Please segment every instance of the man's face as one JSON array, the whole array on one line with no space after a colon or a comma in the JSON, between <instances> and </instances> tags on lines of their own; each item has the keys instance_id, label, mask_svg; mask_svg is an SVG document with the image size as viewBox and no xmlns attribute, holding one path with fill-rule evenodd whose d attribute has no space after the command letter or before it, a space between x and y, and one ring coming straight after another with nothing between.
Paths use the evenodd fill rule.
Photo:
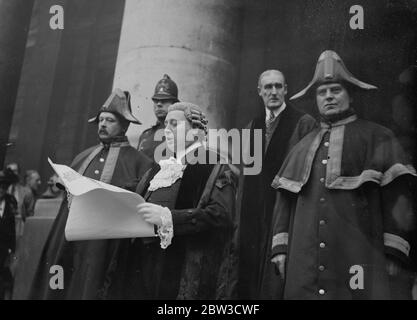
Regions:
<instances>
[{"instance_id":1,"label":"man's face","mask_svg":"<svg viewBox=\"0 0 417 320\"><path fill-rule=\"evenodd\" d=\"M174 103L175 102L171 100L167 100L153 99L154 105L154 111L155 115L159 121L164 122L168 112L168 107Z\"/></svg>"},{"instance_id":2,"label":"man's face","mask_svg":"<svg viewBox=\"0 0 417 320\"><path fill-rule=\"evenodd\" d=\"M332 83L330 84L326 84L319 86L316 90L316 100L318 108L320 114L324 116L329 116L339 114L349 109L350 104L351 100L349 95L347 91L341 84L337 83Z\"/></svg>"},{"instance_id":3,"label":"man's face","mask_svg":"<svg viewBox=\"0 0 417 320\"><path fill-rule=\"evenodd\" d=\"M32 173L28 179L27 184L36 194L41 184L41 179L39 173L35 172L33 173Z\"/></svg>"},{"instance_id":4,"label":"man's face","mask_svg":"<svg viewBox=\"0 0 417 320\"><path fill-rule=\"evenodd\" d=\"M175 110L168 113L165 120L165 132L166 142L168 147L171 151L176 152L183 150L193 143L193 141L186 141L187 134L192 128L189 122L186 118L183 111L179 110Z\"/></svg>"},{"instance_id":5,"label":"man's face","mask_svg":"<svg viewBox=\"0 0 417 320\"><path fill-rule=\"evenodd\" d=\"M272 110L278 108L282 105L285 100L285 97L287 93L287 86L284 78L282 74L275 72L271 72L273 73L268 73L263 76L260 81L260 84L258 88L258 94L263 100L265 107Z\"/></svg>"},{"instance_id":6,"label":"man's face","mask_svg":"<svg viewBox=\"0 0 417 320\"><path fill-rule=\"evenodd\" d=\"M116 116L112 113L106 112L101 112L99 116L98 129L98 134L101 140L102 139L107 139L122 135L123 131L123 128L120 122Z\"/></svg>"},{"instance_id":7,"label":"man's face","mask_svg":"<svg viewBox=\"0 0 417 320\"><path fill-rule=\"evenodd\" d=\"M11 164L7 165L7 169L10 169L14 174L18 176L19 174L19 169L17 164L15 163L9 163Z\"/></svg>"}]
</instances>

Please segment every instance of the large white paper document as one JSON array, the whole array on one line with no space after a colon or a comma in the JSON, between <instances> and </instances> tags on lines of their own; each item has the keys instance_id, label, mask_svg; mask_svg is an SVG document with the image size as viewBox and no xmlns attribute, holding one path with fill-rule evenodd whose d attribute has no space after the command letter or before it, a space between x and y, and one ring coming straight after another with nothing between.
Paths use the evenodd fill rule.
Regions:
<instances>
[{"instance_id":1,"label":"large white paper document","mask_svg":"<svg viewBox=\"0 0 417 320\"><path fill-rule=\"evenodd\" d=\"M69 167L64 165L55 164L48 158L49 163L57 174L61 179L67 190L72 196L70 208L65 230L65 236L68 241L107 239L146 237L151 237L155 236L153 225L146 222L137 214L136 206L141 203L145 202L141 196L133 192L83 176Z\"/></svg>"}]
</instances>

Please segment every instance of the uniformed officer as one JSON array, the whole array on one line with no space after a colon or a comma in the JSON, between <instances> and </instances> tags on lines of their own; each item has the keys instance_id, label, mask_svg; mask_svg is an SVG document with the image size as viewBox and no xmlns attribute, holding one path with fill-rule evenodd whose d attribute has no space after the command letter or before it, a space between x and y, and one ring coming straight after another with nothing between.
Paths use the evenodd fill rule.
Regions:
<instances>
[{"instance_id":1,"label":"uniformed officer","mask_svg":"<svg viewBox=\"0 0 417 320\"><path fill-rule=\"evenodd\" d=\"M36 274L31 286L29 298L35 300L54 299L80 300L105 299L107 295L108 279L107 273L111 271L110 259L116 251L119 245L119 240L115 239L111 240L67 241L65 237L65 228L69 212L66 199L60 209L50 232L37 268ZM127 189L135 189L138 182L153 164L151 160L131 146L125 134L131 124L142 124L132 113L129 92L115 88L109 97L89 122L96 126L100 144L85 150L75 157L71 165L72 168L85 177L101 181L119 187ZM63 290L55 290L49 286L50 273L49 268L52 264L61 266L65 275L65 281Z\"/></svg>"},{"instance_id":2,"label":"uniformed officer","mask_svg":"<svg viewBox=\"0 0 417 320\"><path fill-rule=\"evenodd\" d=\"M355 112L363 107L354 99L363 90L377 89L376 87L356 79L348 70L337 52L326 50L319 56L313 78L306 88L293 96L290 100L306 96L315 101L316 106L305 110L311 114L318 113L319 125L302 138L291 150L271 185L278 191L274 209L272 246L270 255L279 275L285 279L284 299L379 299L411 299L411 284L408 275L410 240L414 227L414 215L411 187L417 173L391 130L373 122L359 118Z\"/></svg>"},{"instance_id":3,"label":"uniformed officer","mask_svg":"<svg viewBox=\"0 0 417 320\"><path fill-rule=\"evenodd\" d=\"M155 125L148 129L143 132L139 138L138 150L144 152L149 158L154 159L154 151L157 146L161 143L161 140L156 140L155 137L156 132L160 129L164 130L164 122L168 111L168 107L174 103L179 102L178 97L178 88L175 82L166 74L165 74L162 79L158 81L157 85L156 85L154 94L152 97L154 104L154 111L157 121ZM164 141L164 136L162 141Z\"/></svg>"}]
</instances>

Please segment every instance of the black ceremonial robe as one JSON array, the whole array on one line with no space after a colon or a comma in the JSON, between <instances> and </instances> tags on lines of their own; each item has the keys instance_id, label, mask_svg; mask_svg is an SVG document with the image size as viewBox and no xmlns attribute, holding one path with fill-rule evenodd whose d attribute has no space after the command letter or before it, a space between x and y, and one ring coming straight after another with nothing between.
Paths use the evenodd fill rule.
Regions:
<instances>
[{"instance_id":1,"label":"black ceremonial robe","mask_svg":"<svg viewBox=\"0 0 417 320\"><path fill-rule=\"evenodd\" d=\"M238 208L240 222L239 231L239 276L238 293L240 299L259 299L259 286L262 275L265 252L269 244L267 240L271 227L271 218L277 192L270 186L288 152L293 136L302 136L315 125L315 121L311 116L303 114L294 109L291 105L287 104L286 108L275 120L273 133L267 146L265 140L265 135L262 135L262 171L256 175L244 175L243 167L239 181ZM253 156L255 151L254 130L260 129L265 133L265 113L251 121L247 128L252 132L249 144L242 147ZM297 125L300 120L303 125Z\"/></svg>"},{"instance_id":2,"label":"black ceremonial robe","mask_svg":"<svg viewBox=\"0 0 417 320\"><path fill-rule=\"evenodd\" d=\"M230 166L226 164L187 164L182 177L172 186L162 188L165 195L159 204L171 208L174 233L172 244L165 249L160 249L160 238L137 238L131 241L125 241L117 260L113 265L117 265L114 271L112 285L109 291L109 298L120 297L128 299L228 299L233 297L235 280L236 256L231 240L236 226L233 221L237 178ZM139 183L137 192L147 200L152 202L152 195L160 190L148 192L149 184L158 170L151 169ZM211 152L204 150L208 160ZM219 157L214 155L214 159Z\"/></svg>"}]
</instances>

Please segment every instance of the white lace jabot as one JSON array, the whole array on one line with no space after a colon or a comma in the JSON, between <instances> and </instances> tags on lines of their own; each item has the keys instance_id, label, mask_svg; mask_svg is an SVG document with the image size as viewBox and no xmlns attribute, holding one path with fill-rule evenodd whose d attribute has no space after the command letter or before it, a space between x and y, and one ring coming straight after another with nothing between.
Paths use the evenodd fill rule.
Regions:
<instances>
[{"instance_id":1,"label":"white lace jabot","mask_svg":"<svg viewBox=\"0 0 417 320\"><path fill-rule=\"evenodd\" d=\"M190 146L183 152L178 152L177 158L172 157L160 161L159 164L161 168L151 181L148 190L150 191L154 191L160 188L169 187L175 183L178 179L182 178L186 165L182 164L182 159L190 152L203 145L201 142L196 142ZM160 239L160 245L162 249L166 249L170 245L174 235L174 231L171 211L164 206L161 218L162 225L157 227L157 233Z\"/></svg>"},{"instance_id":2,"label":"white lace jabot","mask_svg":"<svg viewBox=\"0 0 417 320\"><path fill-rule=\"evenodd\" d=\"M160 170L154 177L151 181L148 190L150 191L154 191L160 188L168 187L174 184L178 179L182 178L184 169L187 166L177 162L176 158L170 157L169 159L161 160L159 164L161 168Z\"/></svg>"},{"instance_id":3,"label":"white lace jabot","mask_svg":"<svg viewBox=\"0 0 417 320\"><path fill-rule=\"evenodd\" d=\"M201 142L196 142L190 146L183 152L179 152L177 158L172 157L158 161L161 168L160 170L154 177L150 182L149 191L154 191L160 188L169 187L175 183L178 179L182 178L184 170L186 165L182 164L182 159L190 152L203 145Z\"/></svg>"}]
</instances>

